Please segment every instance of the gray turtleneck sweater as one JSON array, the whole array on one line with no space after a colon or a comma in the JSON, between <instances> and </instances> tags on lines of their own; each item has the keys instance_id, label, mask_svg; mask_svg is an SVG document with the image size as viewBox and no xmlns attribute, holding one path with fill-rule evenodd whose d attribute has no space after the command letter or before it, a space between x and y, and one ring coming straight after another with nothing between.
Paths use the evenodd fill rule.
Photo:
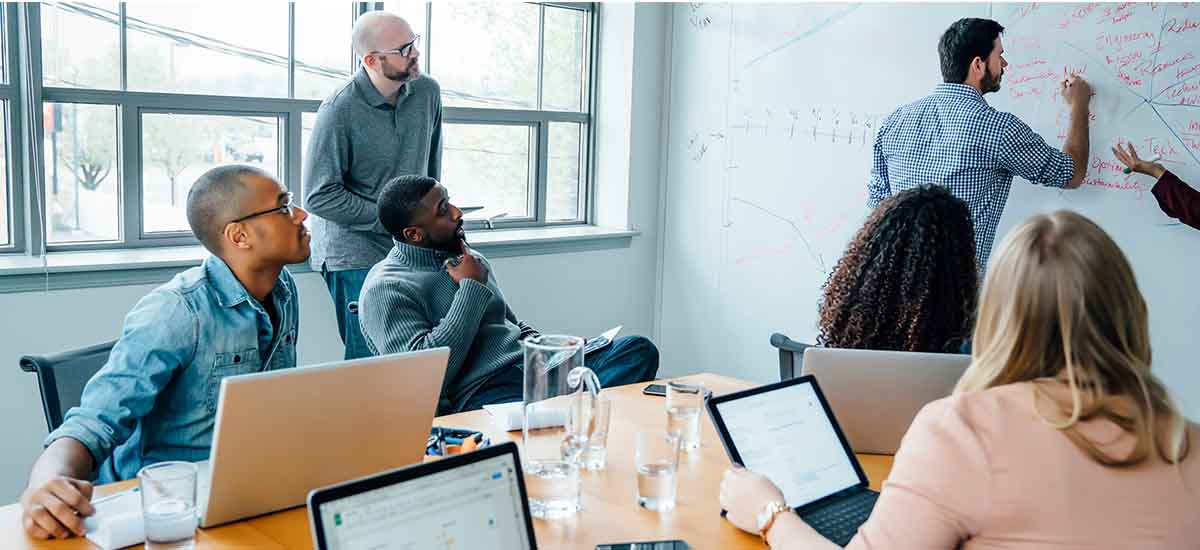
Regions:
<instances>
[{"instance_id":1,"label":"gray turtleneck sweater","mask_svg":"<svg viewBox=\"0 0 1200 550\"><path fill-rule=\"evenodd\" d=\"M397 241L387 256L370 270L359 297L359 322L368 347L377 354L422 350L445 346L451 350L438 408L439 415L457 412L488 378L502 368L519 368L523 356L519 341L537 332L518 319L506 303L489 263L476 251L475 255L488 267L487 285L468 278L456 284L446 271L444 264L449 255L441 251L413 246Z\"/></svg>"}]
</instances>

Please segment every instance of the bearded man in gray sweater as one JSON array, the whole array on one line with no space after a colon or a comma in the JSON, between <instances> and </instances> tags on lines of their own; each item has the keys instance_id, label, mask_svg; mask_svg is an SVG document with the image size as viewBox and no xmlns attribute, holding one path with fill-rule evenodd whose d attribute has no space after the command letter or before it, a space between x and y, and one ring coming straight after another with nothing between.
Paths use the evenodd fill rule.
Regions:
<instances>
[{"instance_id":1,"label":"bearded man in gray sweater","mask_svg":"<svg viewBox=\"0 0 1200 550\"><path fill-rule=\"evenodd\" d=\"M377 354L413 351L445 346L452 350L438 406L438 415L477 409L484 405L522 400L523 381L523 354L520 341L539 332L519 319L506 302L487 259L466 245L461 211L450 202L446 189L431 177L407 174L386 182L378 197L379 220L391 235L395 244L387 256L372 268L366 278L359 300L360 325L368 348ZM616 339L608 346L587 355L586 362L605 387L654 380L658 366L658 350L648 339L637 336Z\"/></svg>"}]
</instances>

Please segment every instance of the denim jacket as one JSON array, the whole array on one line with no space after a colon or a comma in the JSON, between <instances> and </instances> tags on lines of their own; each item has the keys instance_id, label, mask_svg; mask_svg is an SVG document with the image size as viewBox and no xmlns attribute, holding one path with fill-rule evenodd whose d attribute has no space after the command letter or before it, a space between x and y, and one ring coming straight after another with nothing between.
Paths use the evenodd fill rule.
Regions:
<instances>
[{"instance_id":1,"label":"denim jacket","mask_svg":"<svg viewBox=\"0 0 1200 550\"><path fill-rule=\"evenodd\" d=\"M121 337L112 350L107 363L87 382L79 406L67 411L62 425L47 436L45 446L62 437L74 438L88 448L98 466L99 483L133 478L143 465L169 460L200 461L209 457L221 378L228 376L295 367L299 314L297 290L286 268L269 295L276 308L280 329L276 335L266 309L250 295L222 259L210 255L200 266L186 270L142 298L126 316Z\"/></svg>"}]
</instances>

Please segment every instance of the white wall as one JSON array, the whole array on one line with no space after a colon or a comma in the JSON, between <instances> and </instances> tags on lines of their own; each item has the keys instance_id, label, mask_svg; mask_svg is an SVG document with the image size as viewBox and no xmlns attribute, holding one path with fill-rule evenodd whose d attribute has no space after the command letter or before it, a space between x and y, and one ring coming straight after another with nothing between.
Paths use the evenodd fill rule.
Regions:
<instances>
[{"instance_id":1,"label":"white wall","mask_svg":"<svg viewBox=\"0 0 1200 550\"><path fill-rule=\"evenodd\" d=\"M623 334L653 335L659 203L659 130L661 123L663 56L666 8L655 4L605 5L602 11L601 57L597 114L597 215L602 224L626 226L642 231L627 248L562 254L496 258L492 262L514 311L541 330L591 335L618 323L626 325ZM4 405L0 431L0 504L14 501L19 495L46 431L35 377L18 369L20 355L66 350L107 340L119 335L123 317L130 307L155 285L132 286L0 295L0 400ZM298 275L302 320L298 357L301 365L340 359L342 351L330 299L319 276L310 273Z\"/></svg>"}]
</instances>

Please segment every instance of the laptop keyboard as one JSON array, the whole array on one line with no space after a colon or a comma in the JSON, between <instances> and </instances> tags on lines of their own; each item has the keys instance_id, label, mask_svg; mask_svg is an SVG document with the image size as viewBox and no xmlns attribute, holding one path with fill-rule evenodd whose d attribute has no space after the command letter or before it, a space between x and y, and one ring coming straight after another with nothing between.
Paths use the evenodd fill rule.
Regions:
<instances>
[{"instance_id":1,"label":"laptop keyboard","mask_svg":"<svg viewBox=\"0 0 1200 550\"><path fill-rule=\"evenodd\" d=\"M879 494L873 491L865 490L833 501L819 508L805 511L801 516L803 520L824 536L838 545L843 547L847 545L856 533L859 526L863 524L869 516L877 499Z\"/></svg>"}]
</instances>

